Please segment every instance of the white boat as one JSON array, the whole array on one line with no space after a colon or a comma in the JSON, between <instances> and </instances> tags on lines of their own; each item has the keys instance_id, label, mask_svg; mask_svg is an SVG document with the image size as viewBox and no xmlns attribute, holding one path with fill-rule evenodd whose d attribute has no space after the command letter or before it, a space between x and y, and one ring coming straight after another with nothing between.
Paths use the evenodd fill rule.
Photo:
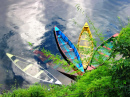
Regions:
<instances>
[{"instance_id":1,"label":"white boat","mask_svg":"<svg viewBox=\"0 0 130 97\"><path fill-rule=\"evenodd\" d=\"M15 65L22 71L28 75L39 80L41 80L41 81L50 83L55 84L60 84L58 85L63 84L49 72L42 67L37 64L32 64L34 63L29 62L25 59L11 54L7 53L6 54L9 58L14 64Z\"/></svg>"}]
</instances>

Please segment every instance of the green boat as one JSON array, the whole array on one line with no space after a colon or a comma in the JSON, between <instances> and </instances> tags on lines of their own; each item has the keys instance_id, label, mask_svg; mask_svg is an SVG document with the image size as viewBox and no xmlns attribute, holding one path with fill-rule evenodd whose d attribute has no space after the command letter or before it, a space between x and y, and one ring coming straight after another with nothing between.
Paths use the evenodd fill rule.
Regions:
<instances>
[{"instance_id":1,"label":"green boat","mask_svg":"<svg viewBox=\"0 0 130 97\"><path fill-rule=\"evenodd\" d=\"M107 60L108 60L110 56L112 51L111 50L113 47L114 43L113 42L115 38L116 37L117 37L119 33L117 33L115 34L104 42L99 46L97 48L95 52L92 57L91 61L90 62L90 66L93 68L95 68L101 65Z\"/></svg>"}]
</instances>

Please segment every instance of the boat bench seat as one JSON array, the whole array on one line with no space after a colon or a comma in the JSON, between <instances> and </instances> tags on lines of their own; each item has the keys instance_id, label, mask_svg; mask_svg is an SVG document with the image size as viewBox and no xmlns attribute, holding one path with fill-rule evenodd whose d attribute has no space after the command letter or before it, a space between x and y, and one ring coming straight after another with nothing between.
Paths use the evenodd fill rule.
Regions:
<instances>
[{"instance_id":1,"label":"boat bench seat","mask_svg":"<svg viewBox=\"0 0 130 97\"><path fill-rule=\"evenodd\" d=\"M73 57L75 58L70 58L70 60L77 59L77 57Z\"/></svg>"},{"instance_id":2,"label":"boat bench seat","mask_svg":"<svg viewBox=\"0 0 130 97\"><path fill-rule=\"evenodd\" d=\"M95 69L96 67L92 65L90 66Z\"/></svg>"},{"instance_id":3,"label":"boat bench seat","mask_svg":"<svg viewBox=\"0 0 130 97\"><path fill-rule=\"evenodd\" d=\"M68 43L66 42L59 44L60 46Z\"/></svg>"},{"instance_id":4,"label":"boat bench seat","mask_svg":"<svg viewBox=\"0 0 130 97\"><path fill-rule=\"evenodd\" d=\"M87 70L93 70L95 68L93 68L89 66L88 65Z\"/></svg>"},{"instance_id":5,"label":"boat bench seat","mask_svg":"<svg viewBox=\"0 0 130 97\"><path fill-rule=\"evenodd\" d=\"M60 35L56 36L60 38L62 36Z\"/></svg>"},{"instance_id":6,"label":"boat bench seat","mask_svg":"<svg viewBox=\"0 0 130 97\"><path fill-rule=\"evenodd\" d=\"M109 50L111 50L111 48L104 46L103 47Z\"/></svg>"},{"instance_id":7,"label":"boat bench seat","mask_svg":"<svg viewBox=\"0 0 130 97\"><path fill-rule=\"evenodd\" d=\"M99 52L98 53L100 54L106 56L104 57L108 57L110 56L103 54L105 53Z\"/></svg>"},{"instance_id":8,"label":"boat bench seat","mask_svg":"<svg viewBox=\"0 0 130 97\"><path fill-rule=\"evenodd\" d=\"M69 52L74 50L71 48L68 49L70 50L65 50L63 51L64 53Z\"/></svg>"},{"instance_id":9,"label":"boat bench seat","mask_svg":"<svg viewBox=\"0 0 130 97\"><path fill-rule=\"evenodd\" d=\"M97 58L93 58L97 61L99 60Z\"/></svg>"}]
</instances>

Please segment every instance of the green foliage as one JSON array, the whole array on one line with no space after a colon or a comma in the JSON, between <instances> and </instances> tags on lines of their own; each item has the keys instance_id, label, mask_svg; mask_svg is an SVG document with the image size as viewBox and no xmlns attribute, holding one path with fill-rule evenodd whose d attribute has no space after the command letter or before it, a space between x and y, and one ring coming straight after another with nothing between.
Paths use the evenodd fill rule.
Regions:
<instances>
[{"instance_id":1,"label":"green foliage","mask_svg":"<svg viewBox=\"0 0 130 97\"><path fill-rule=\"evenodd\" d=\"M118 43L119 44L115 47L118 47L114 49L116 49L116 51L120 52L121 55L122 53L124 58L125 57L130 58L130 22L126 27L122 29L120 33L117 41Z\"/></svg>"},{"instance_id":2,"label":"green foliage","mask_svg":"<svg viewBox=\"0 0 130 97\"><path fill-rule=\"evenodd\" d=\"M130 85L130 77L129 79L130 73L130 65L129 67L130 63L130 59L125 59L121 58L121 59L114 62L113 61L112 72L113 70L112 74L112 78L111 83L112 83L114 87L119 87L126 86ZM126 95L126 96L130 95L129 91L129 87L125 88L121 88L114 90L109 91L111 92L115 92L115 97L120 97L118 96L122 97Z\"/></svg>"},{"instance_id":3,"label":"green foliage","mask_svg":"<svg viewBox=\"0 0 130 97\"><path fill-rule=\"evenodd\" d=\"M11 93L11 92L6 93L8 94L5 93L1 96L4 97L47 97L47 88L43 87L39 84L40 85L35 85L31 86L27 89L23 89L19 88L15 90Z\"/></svg>"},{"instance_id":4,"label":"green foliage","mask_svg":"<svg viewBox=\"0 0 130 97\"><path fill-rule=\"evenodd\" d=\"M101 79L96 79L91 82L88 86L88 88L86 88L86 92L89 92L87 93L86 94L87 97L91 97L91 95L94 97L104 97L105 94L105 97L108 97L109 95L107 92L107 90L104 90L109 88L112 87L111 82L111 76L106 76L104 77L99 78Z\"/></svg>"},{"instance_id":5,"label":"green foliage","mask_svg":"<svg viewBox=\"0 0 130 97\"><path fill-rule=\"evenodd\" d=\"M29 92L31 96L32 97L44 97L48 95L45 95L47 90L46 89L42 89L44 88L40 85L36 85L29 87L28 93Z\"/></svg>"},{"instance_id":6,"label":"green foliage","mask_svg":"<svg viewBox=\"0 0 130 97\"><path fill-rule=\"evenodd\" d=\"M114 51L111 56L114 60L115 58L116 57L122 55L123 57L116 60L112 61L113 66L112 67L112 79L111 83L112 83L114 87L118 87L127 86L130 84L130 77L129 79L130 73L130 65L129 67L130 63L130 36L129 38L130 34L130 26L129 22L128 25L124 28L122 28L122 30L120 32L118 39L114 41L116 42L114 48L113 47ZM116 93L112 95L115 95L115 97L124 97L129 95L130 96L129 90L130 88L128 87L126 88L120 88L115 90L111 90L108 92L113 93L113 92Z\"/></svg>"},{"instance_id":7,"label":"green foliage","mask_svg":"<svg viewBox=\"0 0 130 97\"><path fill-rule=\"evenodd\" d=\"M27 43L31 46L33 46L33 44L29 42Z\"/></svg>"}]
</instances>

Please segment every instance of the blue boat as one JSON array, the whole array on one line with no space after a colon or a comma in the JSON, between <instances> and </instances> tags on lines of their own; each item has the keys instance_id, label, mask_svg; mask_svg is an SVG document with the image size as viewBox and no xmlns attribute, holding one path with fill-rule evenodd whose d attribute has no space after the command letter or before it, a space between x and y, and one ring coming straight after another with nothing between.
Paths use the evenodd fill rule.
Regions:
<instances>
[{"instance_id":1,"label":"blue boat","mask_svg":"<svg viewBox=\"0 0 130 97\"><path fill-rule=\"evenodd\" d=\"M79 69L80 71L80 73L77 73L81 75L84 73L84 69L82 64L80 56L76 48L68 38L62 33L58 27L54 26L54 34L56 41L58 47L61 53L64 58L68 63L69 65L71 63L75 65L76 68L77 69L73 68L74 70ZM79 62L74 61L76 60Z\"/></svg>"}]
</instances>

